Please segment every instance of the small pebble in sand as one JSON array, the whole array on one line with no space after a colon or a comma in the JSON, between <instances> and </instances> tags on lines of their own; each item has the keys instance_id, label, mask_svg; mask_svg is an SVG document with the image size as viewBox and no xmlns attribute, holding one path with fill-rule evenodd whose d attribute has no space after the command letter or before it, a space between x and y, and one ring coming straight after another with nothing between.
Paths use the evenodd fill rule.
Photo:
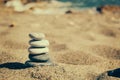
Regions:
<instances>
[{"instance_id":1,"label":"small pebble in sand","mask_svg":"<svg viewBox=\"0 0 120 80\"><path fill-rule=\"evenodd\" d=\"M16 26L14 24L10 24L9 27L11 27L11 28Z\"/></svg>"},{"instance_id":2,"label":"small pebble in sand","mask_svg":"<svg viewBox=\"0 0 120 80\"><path fill-rule=\"evenodd\" d=\"M66 11L66 14L69 14L74 13L70 10Z\"/></svg>"}]
</instances>

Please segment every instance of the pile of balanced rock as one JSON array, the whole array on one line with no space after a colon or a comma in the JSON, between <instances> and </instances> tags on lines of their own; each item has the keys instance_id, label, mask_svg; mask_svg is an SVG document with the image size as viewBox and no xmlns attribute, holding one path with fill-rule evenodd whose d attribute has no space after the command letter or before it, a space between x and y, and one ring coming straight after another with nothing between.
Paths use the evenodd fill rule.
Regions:
<instances>
[{"instance_id":1,"label":"pile of balanced rock","mask_svg":"<svg viewBox=\"0 0 120 80\"><path fill-rule=\"evenodd\" d=\"M30 35L29 33L29 37L33 40L30 40L29 44L32 46L28 49L29 53L29 59L31 60L26 61L26 65L31 66L31 67L34 66L40 66L53 65L53 64L50 59L49 56L48 52L49 54L49 47L48 49L49 43L49 41L47 40L45 40L45 35L42 33L31 33Z\"/></svg>"}]
</instances>

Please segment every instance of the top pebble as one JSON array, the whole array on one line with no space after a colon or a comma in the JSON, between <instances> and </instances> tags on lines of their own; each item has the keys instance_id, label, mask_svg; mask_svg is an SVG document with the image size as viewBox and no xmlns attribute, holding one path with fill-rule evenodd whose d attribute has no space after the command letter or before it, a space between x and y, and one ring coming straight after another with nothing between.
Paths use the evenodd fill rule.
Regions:
<instances>
[{"instance_id":1,"label":"top pebble","mask_svg":"<svg viewBox=\"0 0 120 80\"><path fill-rule=\"evenodd\" d=\"M29 36L31 39L37 40L41 40L45 38L45 35L42 33L30 33Z\"/></svg>"}]
</instances>

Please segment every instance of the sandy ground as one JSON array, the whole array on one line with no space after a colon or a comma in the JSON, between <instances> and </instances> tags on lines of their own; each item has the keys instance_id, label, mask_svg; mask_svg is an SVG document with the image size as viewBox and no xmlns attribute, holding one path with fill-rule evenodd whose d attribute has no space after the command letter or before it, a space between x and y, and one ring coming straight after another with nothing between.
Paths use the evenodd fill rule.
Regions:
<instances>
[{"instance_id":1,"label":"sandy ground","mask_svg":"<svg viewBox=\"0 0 120 80\"><path fill-rule=\"evenodd\" d=\"M116 77L104 76L99 76L100 74L110 70L112 70L116 69L120 67L120 15L116 15L106 14L108 15L100 14L92 14L84 11L76 14L54 15L36 15L25 13L12 13L10 10L0 7L0 61L0 80L120 80L120 79ZM35 67L30 68L26 67L24 63L28 60L28 53L27 49L29 46L28 42L30 39L27 35L32 32L41 32L45 34L47 39L50 41L50 52L51 58L56 65L57 63L57 66L53 66ZM12 24L14 24L14 27L8 27Z\"/></svg>"}]
</instances>

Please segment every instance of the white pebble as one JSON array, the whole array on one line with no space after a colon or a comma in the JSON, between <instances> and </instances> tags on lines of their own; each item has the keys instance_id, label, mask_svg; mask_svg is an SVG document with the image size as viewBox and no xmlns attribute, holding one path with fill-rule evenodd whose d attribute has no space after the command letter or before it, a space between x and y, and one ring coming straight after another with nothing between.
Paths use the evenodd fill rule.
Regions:
<instances>
[{"instance_id":1,"label":"white pebble","mask_svg":"<svg viewBox=\"0 0 120 80\"><path fill-rule=\"evenodd\" d=\"M29 48L28 50L30 54L37 54L44 53L48 53L49 52L49 48L45 47L47 48Z\"/></svg>"},{"instance_id":2,"label":"white pebble","mask_svg":"<svg viewBox=\"0 0 120 80\"><path fill-rule=\"evenodd\" d=\"M31 38L35 40L40 40L45 38L45 35L42 33L31 33L29 34L30 38Z\"/></svg>"},{"instance_id":3,"label":"white pebble","mask_svg":"<svg viewBox=\"0 0 120 80\"><path fill-rule=\"evenodd\" d=\"M30 45L33 47L45 47L49 46L49 41L47 40L42 40L38 41L30 41Z\"/></svg>"}]
</instances>

